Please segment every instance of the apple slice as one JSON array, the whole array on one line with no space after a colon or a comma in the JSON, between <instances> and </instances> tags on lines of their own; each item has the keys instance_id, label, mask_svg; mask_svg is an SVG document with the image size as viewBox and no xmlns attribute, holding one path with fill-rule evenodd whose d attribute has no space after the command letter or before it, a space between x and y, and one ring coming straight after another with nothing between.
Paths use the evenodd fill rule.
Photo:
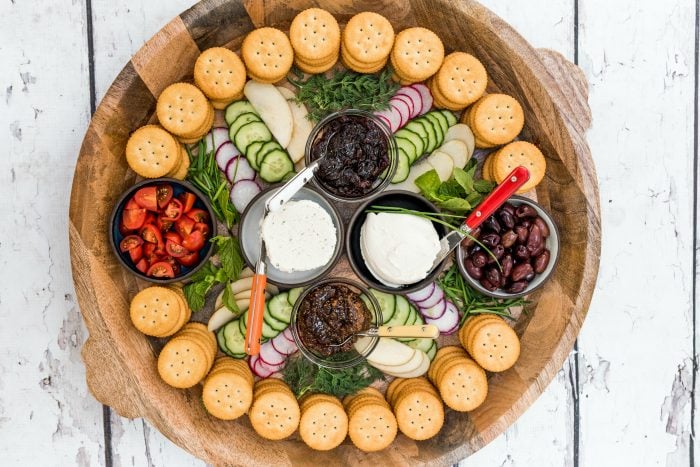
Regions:
<instances>
[{"instance_id":1,"label":"apple slice","mask_svg":"<svg viewBox=\"0 0 700 467\"><path fill-rule=\"evenodd\" d=\"M368 363L385 373L393 375L396 373L406 373L411 372L418 368L421 364L422 360L421 351L416 350L408 361L401 365L394 366L386 365L373 361L371 357L367 359Z\"/></svg>"},{"instance_id":2,"label":"apple slice","mask_svg":"<svg viewBox=\"0 0 700 467\"><path fill-rule=\"evenodd\" d=\"M434 169L426 160L422 160L411 167L409 174L406 180L397 184L390 184L388 190L404 190L416 193L420 193L420 189L414 183L416 179L425 173Z\"/></svg>"},{"instance_id":3,"label":"apple slice","mask_svg":"<svg viewBox=\"0 0 700 467\"><path fill-rule=\"evenodd\" d=\"M400 342L390 338L380 338L374 350L366 357L369 363L373 365L376 364L387 367L399 367L406 364L413 358L416 351L410 347ZM360 354L367 347L367 341L363 340L368 338L360 338L354 345Z\"/></svg>"},{"instance_id":4,"label":"apple slice","mask_svg":"<svg viewBox=\"0 0 700 467\"><path fill-rule=\"evenodd\" d=\"M445 136L444 141L445 142L453 140L459 140L465 143L468 149L468 158L472 157L475 147L475 139L473 134L471 130L468 125L461 123L457 123L449 128Z\"/></svg>"},{"instance_id":5,"label":"apple slice","mask_svg":"<svg viewBox=\"0 0 700 467\"><path fill-rule=\"evenodd\" d=\"M292 136L293 126L293 118L289 103L275 86L271 84L263 84L250 79L244 87L244 94L277 141L281 146L286 148L289 144Z\"/></svg>"},{"instance_id":6,"label":"apple slice","mask_svg":"<svg viewBox=\"0 0 700 467\"><path fill-rule=\"evenodd\" d=\"M447 154L452 158L455 167L462 169L467 165L469 158L467 145L461 140L454 139L444 143L438 150Z\"/></svg>"},{"instance_id":7,"label":"apple slice","mask_svg":"<svg viewBox=\"0 0 700 467\"><path fill-rule=\"evenodd\" d=\"M430 366L430 358L423 352L417 350L415 360L411 363L414 368L403 371L397 371L392 368L388 368L385 370L380 368L380 370L389 375L402 378L415 378L424 375L428 370Z\"/></svg>"},{"instance_id":8,"label":"apple slice","mask_svg":"<svg viewBox=\"0 0 700 467\"><path fill-rule=\"evenodd\" d=\"M293 121L293 129L290 142L286 147L288 153L293 162L296 163L300 161L304 158L306 145L309 136L313 128L312 122L307 118L308 112L304 105L293 100L296 96L294 92L284 87L276 87L282 95L288 102L291 110Z\"/></svg>"},{"instance_id":9,"label":"apple slice","mask_svg":"<svg viewBox=\"0 0 700 467\"><path fill-rule=\"evenodd\" d=\"M207 326L208 330L213 332L217 330L229 322L237 318L237 316L226 307L222 305L221 307L217 309L211 316L208 322Z\"/></svg>"},{"instance_id":10,"label":"apple slice","mask_svg":"<svg viewBox=\"0 0 700 467\"><path fill-rule=\"evenodd\" d=\"M425 160L435 169L441 182L447 181L452 175L454 164L452 158L447 154L438 150L436 150Z\"/></svg>"}]
</instances>

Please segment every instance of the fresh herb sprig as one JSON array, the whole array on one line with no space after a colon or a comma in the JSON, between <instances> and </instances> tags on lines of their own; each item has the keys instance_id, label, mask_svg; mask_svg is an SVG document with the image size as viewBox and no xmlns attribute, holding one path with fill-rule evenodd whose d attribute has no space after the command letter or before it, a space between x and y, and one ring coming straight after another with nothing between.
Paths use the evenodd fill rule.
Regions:
<instances>
[{"instance_id":1,"label":"fresh herb sprig","mask_svg":"<svg viewBox=\"0 0 700 467\"><path fill-rule=\"evenodd\" d=\"M368 111L376 111L383 110L389 107L389 100L399 88L399 84L394 82L391 78L392 71L388 66L379 74L360 74L349 70L337 71L329 78L322 74L313 75L304 81L303 74L298 70L294 70L297 79L288 78L289 82L298 88L296 100L306 105L309 111L308 118L317 122L330 113L340 110L351 108Z\"/></svg>"},{"instance_id":2,"label":"fresh herb sprig","mask_svg":"<svg viewBox=\"0 0 700 467\"><path fill-rule=\"evenodd\" d=\"M340 398L354 393L370 385L377 380L383 378L382 372L365 363L348 368L340 369L331 369L317 366L302 356L298 355L288 362L283 372L284 379L298 398L308 393L326 393Z\"/></svg>"},{"instance_id":3,"label":"fresh herb sprig","mask_svg":"<svg viewBox=\"0 0 700 467\"><path fill-rule=\"evenodd\" d=\"M432 170L421 175L415 181L416 186L421 190L421 194L442 209L458 213L466 213L474 209L495 186L493 182L485 180L475 180L475 174L477 163L475 159L471 159L464 169L454 168L452 178L442 183L436 171Z\"/></svg>"},{"instance_id":4,"label":"fresh herb sprig","mask_svg":"<svg viewBox=\"0 0 700 467\"><path fill-rule=\"evenodd\" d=\"M195 312L201 310L205 303L207 294L215 285L237 280L243 267L243 261L237 240L233 237L218 236L211 239L219 258L220 266L215 265L211 260L191 277L191 282L183 288L184 294L190 308ZM235 313L239 310L227 284L224 290L223 302L225 306Z\"/></svg>"},{"instance_id":5,"label":"fresh herb sprig","mask_svg":"<svg viewBox=\"0 0 700 467\"><path fill-rule=\"evenodd\" d=\"M209 146L203 138L198 144L198 150L196 155L193 154L190 148L186 146L187 153L190 160L190 167L188 171L187 180L203 192L209 199L216 217L230 229L239 220L239 214L231 202L229 186L223 174L219 169L216 162L215 155L216 148L213 147L213 139Z\"/></svg>"},{"instance_id":6,"label":"fresh herb sprig","mask_svg":"<svg viewBox=\"0 0 700 467\"><path fill-rule=\"evenodd\" d=\"M476 314L494 314L509 319L514 319L510 312L510 308L524 305L528 302L524 298L502 299L497 299L483 295L468 284L460 273L456 265L453 264L437 282L447 296L462 312L462 316L460 326L467 318Z\"/></svg>"}]
</instances>

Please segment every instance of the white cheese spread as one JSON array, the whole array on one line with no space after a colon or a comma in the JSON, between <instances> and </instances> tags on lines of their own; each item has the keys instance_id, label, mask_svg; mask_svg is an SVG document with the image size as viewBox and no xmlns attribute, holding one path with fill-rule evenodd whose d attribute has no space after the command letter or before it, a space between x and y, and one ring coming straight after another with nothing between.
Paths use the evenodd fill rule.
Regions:
<instances>
[{"instance_id":1,"label":"white cheese spread","mask_svg":"<svg viewBox=\"0 0 700 467\"><path fill-rule=\"evenodd\" d=\"M368 213L361 229L360 242L362 256L368 268L376 278L387 286L396 287L415 283L425 278L430 272L434 261L440 249L439 236L429 220L408 214L396 213Z\"/></svg>"},{"instance_id":2,"label":"white cheese spread","mask_svg":"<svg viewBox=\"0 0 700 467\"><path fill-rule=\"evenodd\" d=\"M289 273L312 270L326 265L332 258L337 242L336 228L329 213L316 202L308 200L300 200L286 202L281 208L268 214L262 222L262 236L266 249L269 262L277 269L283 272Z\"/></svg>"}]
</instances>

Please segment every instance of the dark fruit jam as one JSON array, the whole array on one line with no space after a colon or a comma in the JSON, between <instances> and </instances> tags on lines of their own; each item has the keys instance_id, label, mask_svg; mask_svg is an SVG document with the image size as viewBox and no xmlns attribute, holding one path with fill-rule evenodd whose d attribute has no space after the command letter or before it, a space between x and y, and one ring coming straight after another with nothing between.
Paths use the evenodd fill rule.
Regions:
<instances>
[{"instance_id":1,"label":"dark fruit jam","mask_svg":"<svg viewBox=\"0 0 700 467\"><path fill-rule=\"evenodd\" d=\"M312 161L324 156L315 176L327 190L338 196L349 198L361 197L372 190L381 173L388 167L390 163L387 138L376 122L364 116L358 115L343 115L328 122L314 142L311 149Z\"/></svg>"},{"instance_id":2,"label":"dark fruit jam","mask_svg":"<svg viewBox=\"0 0 700 467\"><path fill-rule=\"evenodd\" d=\"M333 344L339 344L353 334L369 329L371 321L371 314L358 294L345 285L336 285L328 284L317 288L306 295L298 311L298 330L299 336L304 345L315 353L320 355L327 356L351 350L355 339L351 339L341 346Z\"/></svg>"}]
</instances>

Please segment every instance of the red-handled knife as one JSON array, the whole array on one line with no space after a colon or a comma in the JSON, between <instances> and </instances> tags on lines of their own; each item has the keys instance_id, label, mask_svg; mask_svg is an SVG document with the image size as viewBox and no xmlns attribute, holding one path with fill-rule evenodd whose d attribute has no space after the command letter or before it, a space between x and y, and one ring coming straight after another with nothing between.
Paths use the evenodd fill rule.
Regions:
<instances>
[{"instance_id":1,"label":"red-handled knife","mask_svg":"<svg viewBox=\"0 0 700 467\"><path fill-rule=\"evenodd\" d=\"M431 270L438 266L459 244L465 236L475 229L499 208L525 183L529 180L530 174L527 168L520 166L514 169L472 212L467 218L462 226L460 231L453 230L440 240L440 249L433 264Z\"/></svg>"}]
</instances>

